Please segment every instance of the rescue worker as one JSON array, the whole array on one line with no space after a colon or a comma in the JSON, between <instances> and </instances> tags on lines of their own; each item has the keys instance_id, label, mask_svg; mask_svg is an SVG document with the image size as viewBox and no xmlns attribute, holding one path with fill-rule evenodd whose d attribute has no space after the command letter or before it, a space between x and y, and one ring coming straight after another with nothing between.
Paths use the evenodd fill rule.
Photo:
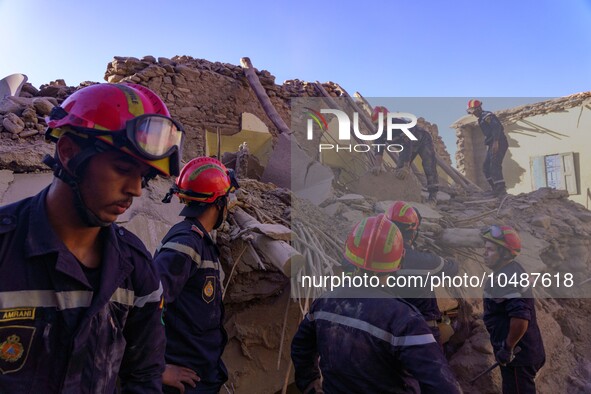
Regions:
<instances>
[{"instance_id":1,"label":"rescue worker","mask_svg":"<svg viewBox=\"0 0 591 394\"><path fill-rule=\"evenodd\" d=\"M229 377L221 356L227 342L227 335L223 326L224 314L222 295L224 273L219 260L220 253L209 233L220 226L226 218L229 209L230 193L239 187L233 173L215 158L199 157L188 162L183 168L174 186L163 202L169 202L173 194L178 195L179 199L185 206L180 213L185 219L173 226L163 239L154 261L163 284L166 307L164 318L167 339L166 360L168 364L188 368L198 375L196 388L192 382L180 381L171 386L164 386L164 392L171 393L185 390L185 393L217 393ZM182 387L185 382L191 387Z\"/></svg>"},{"instance_id":2,"label":"rescue worker","mask_svg":"<svg viewBox=\"0 0 591 394\"><path fill-rule=\"evenodd\" d=\"M492 189L492 193L496 196L502 196L506 194L506 187L502 172L502 162L508 148L508 142L504 132L504 128L496 115L488 111L483 111L481 101L473 99L468 102L467 113L478 117L478 123L485 138L484 142L487 147L487 151L483 167L483 171L486 179Z\"/></svg>"},{"instance_id":3,"label":"rescue worker","mask_svg":"<svg viewBox=\"0 0 591 394\"><path fill-rule=\"evenodd\" d=\"M403 237L405 254L403 266L395 275L407 275L436 276L444 274L451 277L455 276L458 272L458 264L452 260L447 260L430 252L421 252L414 249L414 245L418 237L421 218L419 212L408 203L401 201L395 201L386 212L386 217L395 223L400 230ZM436 339L440 343L440 332L438 324L441 322L442 314L438 306L437 299L433 290L429 286L419 287L409 288L397 288L397 294L416 307L421 313Z\"/></svg>"},{"instance_id":4,"label":"rescue worker","mask_svg":"<svg viewBox=\"0 0 591 394\"><path fill-rule=\"evenodd\" d=\"M494 277L485 285L483 302L484 306L483 319L490 336L496 360L500 363L503 393L536 393L535 376L545 362L545 350L536 317L535 305L531 287L522 287L521 274L525 273L524 269L515 259L521 251L521 241L515 230L509 226L501 226L493 225L486 229L482 234L485 244L484 262L493 271ZM517 281L512 282L517 285L511 284L511 277L516 274ZM521 348L519 353L513 354L517 345Z\"/></svg>"},{"instance_id":5,"label":"rescue worker","mask_svg":"<svg viewBox=\"0 0 591 394\"><path fill-rule=\"evenodd\" d=\"M388 276L399 269L404 254L403 239L397 227L383 215L364 219L352 229L346 242L344 257L358 269L355 275L371 277L380 282L376 286L354 287L343 286L316 299L300 325L292 341L291 356L295 369L295 383L303 393L430 393L456 393L460 391L454 376L439 346L418 310L411 305L385 291Z\"/></svg>"},{"instance_id":6,"label":"rescue worker","mask_svg":"<svg viewBox=\"0 0 591 394\"><path fill-rule=\"evenodd\" d=\"M401 133L393 135L393 140L387 142L391 144L400 144L403 148L398 157L398 163L394 174L397 179L402 180L407 178L411 170L411 166L417 155L420 156L427 181L427 187L428 195L427 202L433 205L437 203L437 193L439 189L436 157L435 148L432 137L428 131L418 126L415 126L409 130L417 139L417 141L412 140ZM382 166L384 149L379 149L374 154L376 163L372 171L375 174L380 173ZM372 115L372 122L377 123L380 118L380 112L385 120L388 114L388 109L382 106L378 106L374 108ZM405 123L404 120L395 118L396 123ZM376 143L386 143L382 139ZM381 134L385 137L386 133Z\"/></svg>"},{"instance_id":7,"label":"rescue worker","mask_svg":"<svg viewBox=\"0 0 591 394\"><path fill-rule=\"evenodd\" d=\"M145 87L131 84L95 84L76 91L50 113L46 138L56 143L55 155L43 159L54 171L53 182L37 195L0 208L0 372L0 393L114 393L118 375L122 393L160 393L164 364L165 337L161 319L162 287L145 246L135 235L114 223L142 193L142 187L157 174L168 176L178 174L183 130L177 122L171 119L167 108L158 96Z\"/></svg>"}]
</instances>

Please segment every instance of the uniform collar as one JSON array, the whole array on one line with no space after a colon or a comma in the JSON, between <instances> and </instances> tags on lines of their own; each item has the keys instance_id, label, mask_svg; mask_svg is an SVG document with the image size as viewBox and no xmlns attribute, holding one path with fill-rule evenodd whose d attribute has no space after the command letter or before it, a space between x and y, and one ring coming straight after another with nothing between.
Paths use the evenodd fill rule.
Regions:
<instances>
[{"instance_id":1,"label":"uniform collar","mask_svg":"<svg viewBox=\"0 0 591 394\"><path fill-rule=\"evenodd\" d=\"M49 188L49 186L32 198L29 219L28 230L24 245L25 251L25 256L28 258L53 253L65 249L65 246L54 231L49 222L45 204L46 199Z\"/></svg>"},{"instance_id":2,"label":"uniform collar","mask_svg":"<svg viewBox=\"0 0 591 394\"><path fill-rule=\"evenodd\" d=\"M88 282L78 262L52 228L48 218L45 202L49 187L32 198L29 220L29 227L25 242L25 256L29 258L56 253L55 269L89 286ZM119 284L133 269L129 248L121 248L119 237L124 235L124 231L112 224L102 229L99 236L103 237L104 249L101 264L101 294L105 289L108 294L110 288L116 289Z\"/></svg>"},{"instance_id":3,"label":"uniform collar","mask_svg":"<svg viewBox=\"0 0 591 394\"><path fill-rule=\"evenodd\" d=\"M212 239L207 231L199 221L198 219L190 217L185 218L190 222L192 226L191 230L207 241L209 243L213 245L215 245L214 241Z\"/></svg>"}]
</instances>

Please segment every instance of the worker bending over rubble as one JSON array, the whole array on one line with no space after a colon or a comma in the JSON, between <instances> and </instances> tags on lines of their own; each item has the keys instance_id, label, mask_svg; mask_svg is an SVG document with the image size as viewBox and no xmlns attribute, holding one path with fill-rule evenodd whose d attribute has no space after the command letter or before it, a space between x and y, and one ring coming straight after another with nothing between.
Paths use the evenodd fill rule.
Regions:
<instances>
[{"instance_id":1,"label":"worker bending over rubble","mask_svg":"<svg viewBox=\"0 0 591 394\"><path fill-rule=\"evenodd\" d=\"M410 275L435 276L444 274L448 276L455 276L458 271L458 264L452 260L447 260L430 252L421 252L414 249L414 245L417 239L421 222L421 217L417 209L402 201L395 201L386 212L386 217L395 223L400 230L403 237L405 253L402 268L395 275ZM438 306L434 291L429 286L419 287L409 288L397 288L398 295L413 305L421 312L437 341L441 344L439 325L441 321L442 314Z\"/></svg>"},{"instance_id":2,"label":"worker bending over rubble","mask_svg":"<svg viewBox=\"0 0 591 394\"><path fill-rule=\"evenodd\" d=\"M460 389L443 353L419 311L407 302L395 297L379 287L343 287L325 294L314 302L301 323L292 341L291 355L295 370L296 385L304 393L411 393L459 393ZM344 255L348 262L357 268L355 275L369 275L377 277L384 286L389 275L400 269L404 251L403 239L398 227L383 215L364 219L354 227L347 239Z\"/></svg>"}]
</instances>

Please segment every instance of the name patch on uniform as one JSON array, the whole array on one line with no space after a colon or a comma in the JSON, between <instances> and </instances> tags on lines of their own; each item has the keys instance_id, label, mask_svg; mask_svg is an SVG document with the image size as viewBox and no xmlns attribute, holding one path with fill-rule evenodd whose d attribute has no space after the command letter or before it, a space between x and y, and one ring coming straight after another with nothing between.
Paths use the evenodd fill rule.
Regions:
<instances>
[{"instance_id":1,"label":"name patch on uniform","mask_svg":"<svg viewBox=\"0 0 591 394\"><path fill-rule=\"evenodd\" d=\"M202 292L202 296L203 300L207 303L209 303L214 300L215 294L215 276L206 276L206 279L203 288Z\"/></svg>"},{"instance_id":2,"label":"name patch on uniform","mask_svg":"<svg viewBox=\"0 0 591 394\"><path fill-rule=\"evenodd\" d=\"M35 312L36 308L14 308L12 309L6 309L0 310L0 322L4 322L18 320L35 320Z\"/></svg>"}]
</instances>

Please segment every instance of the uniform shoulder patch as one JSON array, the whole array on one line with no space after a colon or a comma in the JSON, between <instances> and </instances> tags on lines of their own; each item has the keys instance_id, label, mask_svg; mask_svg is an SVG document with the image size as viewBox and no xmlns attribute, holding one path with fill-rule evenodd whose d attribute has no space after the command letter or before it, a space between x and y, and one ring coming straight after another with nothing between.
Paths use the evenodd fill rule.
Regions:
<instances>
[{"instance_id":1,"label":"uniform shoulder patch","mask_svg":"<svg viewBox=\"0 0 591 394\"><path fill-rule=\"evenodd\" d=\"M203 232L198 226L194 225L191 226L191 231L196 233L201 237L203 238L204 237L204 233Z\"/></svg>"}]
</instances>

